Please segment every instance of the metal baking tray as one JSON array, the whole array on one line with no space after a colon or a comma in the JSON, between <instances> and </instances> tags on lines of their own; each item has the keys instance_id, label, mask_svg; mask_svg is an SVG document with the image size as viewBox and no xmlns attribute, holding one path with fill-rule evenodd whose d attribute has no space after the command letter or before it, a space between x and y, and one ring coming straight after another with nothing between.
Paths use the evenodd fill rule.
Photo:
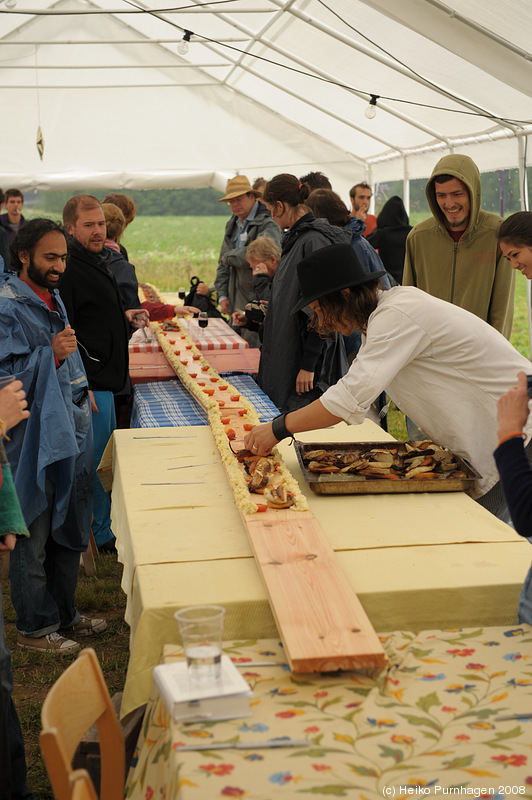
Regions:
<instances>
[{"instance_id":1,"label":"metal baking tray","mask_svg":"<svg viewBox=\"0 0 532 800\"><path fill-rule=\"evenodd\" d=\"M340 453L350 452L360 455L374 448L396 450L400 454L407 451L403 442L351 442L345 443L331 442L303 443L295 440L295 448L303 476L315 493L322 494L414 493L466 491L472 489L475 483L481 476L470 464L460 457L453 455L459 469L465 473L466 478L451 477L419 480L415 479L390 480L361 476L354 478L352 474L326 473L318 473L308 470L303 459L305 453L313 450L322 449ZM410 442L414 447L419 443Z\"/></svg>"}]
</instances>

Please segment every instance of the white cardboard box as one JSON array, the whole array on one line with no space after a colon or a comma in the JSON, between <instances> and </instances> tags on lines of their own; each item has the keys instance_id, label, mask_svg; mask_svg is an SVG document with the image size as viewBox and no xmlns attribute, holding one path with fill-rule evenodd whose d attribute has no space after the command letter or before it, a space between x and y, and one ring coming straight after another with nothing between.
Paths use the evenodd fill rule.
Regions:
<instances>
[{"instance_id":1,"label":"white cardboard box","mask_svg":"<svg viewBox=\"0 0 532 800\"><path fill-rule=\"evenodd\" d=\"M155 666L153 672L153 679L166 706L174 722L189 722L221 720L251 716L250 705L251 691L248 684L227 655L221 655L221 681L203 686L197 685L190 686L187 673L187 665L185 661Z\"/></svg>"}]
</instances>

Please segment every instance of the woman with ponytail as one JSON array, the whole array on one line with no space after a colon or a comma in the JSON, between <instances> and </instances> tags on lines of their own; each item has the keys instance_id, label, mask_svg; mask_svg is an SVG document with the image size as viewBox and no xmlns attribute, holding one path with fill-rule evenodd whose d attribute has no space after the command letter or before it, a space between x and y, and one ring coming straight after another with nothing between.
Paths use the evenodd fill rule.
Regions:
<instances>
[{"instance_id":1,"label":"woman with ponytail","mask_svg":"<svg viewBox=\"0 0 532 800\"><path fill-rule=\"evenodd\" d=\"M350 235L322 219L316 219L305 203L310 193L309 185L301 182L292 174L280 174L268 181L263 193L263 201L271 212L272 217L284 231L281 242L282 255L272 283L271 295L266 318L258 377L259 384L282 412L308 405L345 374L348 367L342 337L334 333L326 338L308 328L309 308L304 309L293 315L291 311L300 298L300 287L297 274L297 264L315 250L334 244L349 243Z\"/></svg>"}]
</instances>

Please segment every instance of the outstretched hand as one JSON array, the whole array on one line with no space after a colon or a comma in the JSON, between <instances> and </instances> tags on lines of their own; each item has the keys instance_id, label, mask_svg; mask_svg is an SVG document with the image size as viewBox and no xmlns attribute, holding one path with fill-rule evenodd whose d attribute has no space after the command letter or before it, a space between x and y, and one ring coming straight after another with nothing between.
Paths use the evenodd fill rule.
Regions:
<instances>
[{"instance_id":1,"label":"outstretched hand","mask_svg":"<svg viewBox=\"0 0 532 800\"><path fill-rule=\"evenodd\" d=\"M278 442L272 431L272 423L268 422L254 427L244 438L244 448L257 455L269 455L272 449Z\"/></svg>"},{"instance_id":2,"label":"outstretched hand","mask_svg":"<svg viewBox=\"0 0 532 800\"><path fill-rule=\"evenodd\" d=\"M513 433L521 432L527 420L529 414L527 384L527 375L522 371L518 373L518 381L517 385L512 387L504 394L499 399L497 403L498 421L498 434L499 440Z\"/></svg>"}]
</instances>

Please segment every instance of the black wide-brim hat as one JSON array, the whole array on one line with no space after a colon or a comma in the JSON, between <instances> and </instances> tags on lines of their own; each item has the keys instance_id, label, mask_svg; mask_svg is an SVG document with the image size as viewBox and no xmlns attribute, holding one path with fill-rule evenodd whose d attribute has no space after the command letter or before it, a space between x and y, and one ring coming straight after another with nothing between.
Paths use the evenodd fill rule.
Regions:
<instances>
[{"instance_id":1,"label":"black wide-brim hat","mask_svg":"<svg viewBox=\"0 0 532 800\"><path fill-rule=\"evenodd\" d=\"M314 301L333 292L352 287L380 278L386 274L385 270L367 273L364 269L350 244L339 244L328 246L315 251L298 263L297 270L302 297L292 310L292 315Z\"/></svg>"}]
</instances>

